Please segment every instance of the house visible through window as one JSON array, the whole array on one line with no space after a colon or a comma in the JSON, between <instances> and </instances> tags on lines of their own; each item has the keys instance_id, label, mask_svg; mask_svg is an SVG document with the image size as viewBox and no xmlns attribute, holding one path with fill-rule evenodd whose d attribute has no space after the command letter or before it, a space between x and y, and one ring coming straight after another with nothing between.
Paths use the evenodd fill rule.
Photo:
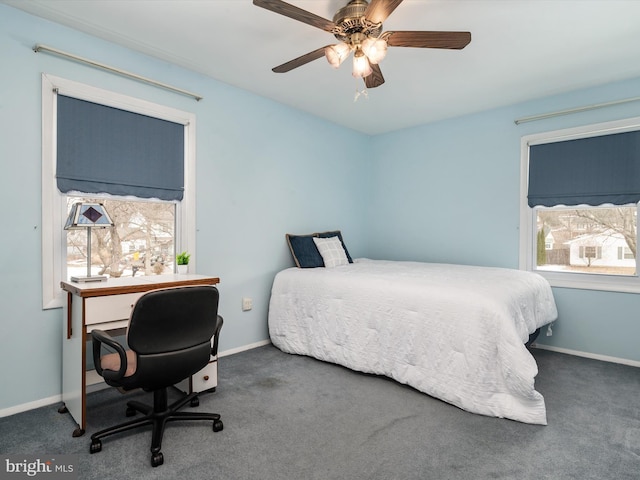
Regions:
<instances>
[{"instance_id":1,"label":"house visible through window","mask_svg":"<svg viewBox=\"0 0 640 480\"><path fill-rule=\"evenodd\" d=\"M536 258L537 270L594 274L625 275L634 276L636 272L635 256L637 241L637 206L623 206L622 207L572 208L565 207L545 208L535 208L537 232L544 232L545 249L537 249Z\"/></svg>"}]
</instances>

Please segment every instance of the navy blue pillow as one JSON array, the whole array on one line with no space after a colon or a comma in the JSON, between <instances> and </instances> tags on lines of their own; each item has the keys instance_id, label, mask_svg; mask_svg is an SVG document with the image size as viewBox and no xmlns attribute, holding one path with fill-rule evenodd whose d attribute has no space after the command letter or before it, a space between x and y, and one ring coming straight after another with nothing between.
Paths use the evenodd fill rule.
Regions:
<instances>
[{"instance_id":1,"label":"navy blue pillow","mask_svg":"<svg viewBox=\"0 0 640 480\"><path fill-rule=\"evenodd\" d=\"M313 237L326 238L336 236L340 239L349 263L354 263L345 245L340 231L330 231L303 235L298 235L286 234L286 238L292 255L297 267L302 268L309 268L324 267L324 262L321 255L313 241Z\"/></svg>"}]
</instances>

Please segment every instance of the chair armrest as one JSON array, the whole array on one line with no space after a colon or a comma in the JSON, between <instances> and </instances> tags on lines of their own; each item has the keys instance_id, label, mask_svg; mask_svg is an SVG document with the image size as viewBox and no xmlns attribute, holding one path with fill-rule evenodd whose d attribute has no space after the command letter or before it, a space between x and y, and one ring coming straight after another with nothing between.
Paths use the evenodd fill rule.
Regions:
<instances>
[{"instance_id":1,"label":"chair armrest","mask_svg":"<svg viewBox=\"0 0 640 480\"><path fill-rule=\"evenodd\" d=\"M219 315L217 315L215 332L213 338L214 339L213 344L211 351L211 355L213 356L217 356L218 348L218 342L219 336L223 323L223 317Z\"/></svg>"},{"instance_id":2,"label":"chair armrest","mask_svg":"<svg viewBox=\"0 0 640 480\"><path fill-rule=\"evenodd\" d=\"M116 341L107 332L100 330L92 330L91 332L93 348L93 355L94 365L97 373L105 379L116 380L123 378L127 368L127 359L124 347ZM103 343L104 344L112 349L119 355L120 361L120 367L118 371L106 370L102 369L101 362L101 352Z\"/></svg>"}]
</instances>

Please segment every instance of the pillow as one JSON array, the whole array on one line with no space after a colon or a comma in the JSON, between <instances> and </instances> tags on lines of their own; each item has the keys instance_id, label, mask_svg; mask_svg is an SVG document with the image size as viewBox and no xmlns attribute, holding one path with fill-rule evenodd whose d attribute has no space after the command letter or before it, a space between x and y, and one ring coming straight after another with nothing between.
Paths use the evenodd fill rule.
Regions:
<instances>
[{"instance_id":1,"label":"pillow","mask_svg":"<svg viewBox=\"0 0 640 480\"><path fill-rule=\"evenodd\" d=\"M324 267L324 262L313 240L314 237L319 238L325 238L337 236L341 242L349 263L354 263L343 241L340 231L329 231L327 232L315 233L303 235L298 235L286 234L286 239L295 263L298 268L307 268Z\"/></svg>"},{"instance_id":2,"label":"pillow","mask_svg":"<svg viewBox=\"0 0 640 480\"><path fill-rule=\"evenodd\" d=\"M313 241L322 257L325 268L332 268L341 265L345 265L349 263L341 241L336 235L332 237L326 238L313 237Z\"/></svg>"}]
</instances>

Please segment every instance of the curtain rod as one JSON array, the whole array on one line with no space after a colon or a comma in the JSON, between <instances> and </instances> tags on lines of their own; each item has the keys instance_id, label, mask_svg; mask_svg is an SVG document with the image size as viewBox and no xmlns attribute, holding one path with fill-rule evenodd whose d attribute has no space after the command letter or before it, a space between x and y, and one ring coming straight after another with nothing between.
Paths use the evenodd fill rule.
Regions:
<instances>
[{"instance_id":1,"label":"curtain rod","mask_svg":"<svg viewBox=\"0 0 640 480\"><path fill-rule=\"evenodd\" d=\"M640 97L633 97L630 98L607 102L562 110L554 112L529 116L514 120L515 125L523 123L535 121L554 117L564 115L592 110L631 102L640 101Z\"/></svg>"},{"instance_id":2,"label":"curtain rod","mask_svg":"<svg viewBox=\"0 0 640 480\"><path fill-rule=\"evenodd\" d=\"M198 101L204 98L200 95L166 84L132 73L91 60L50 47L45 45L37 44L33 49L34 52L47 52L74 60L83 63L114 73L140 81L181 94L192 97L197 101Z\"/></svg>"}]
</instances>

